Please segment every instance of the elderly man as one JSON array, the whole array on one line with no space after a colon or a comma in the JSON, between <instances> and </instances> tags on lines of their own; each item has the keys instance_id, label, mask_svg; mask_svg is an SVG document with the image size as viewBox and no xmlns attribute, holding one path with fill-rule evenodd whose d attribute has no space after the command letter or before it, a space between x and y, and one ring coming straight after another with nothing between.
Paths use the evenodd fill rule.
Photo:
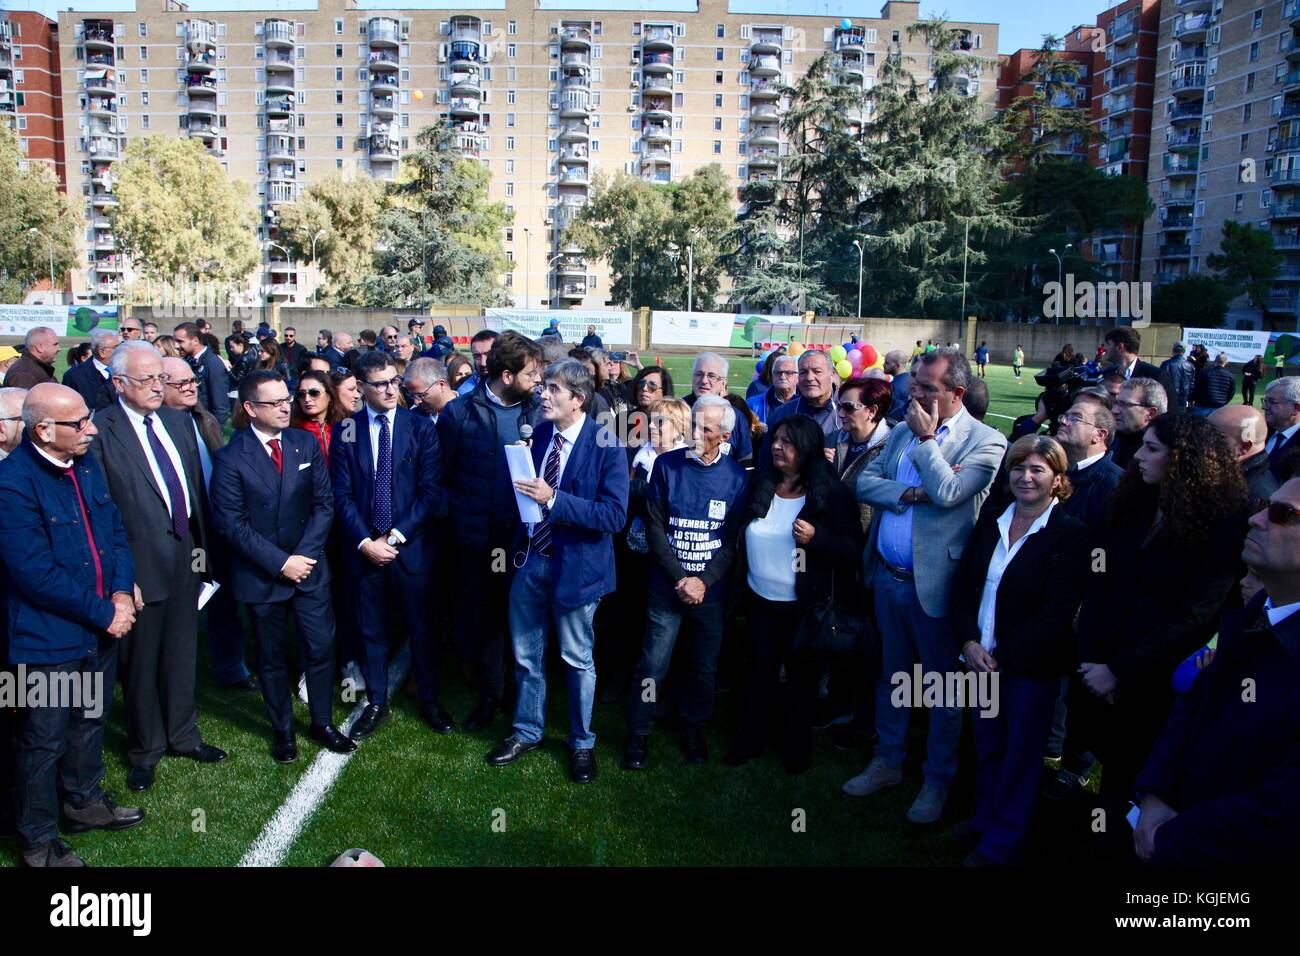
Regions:
<instances>
[{"instance_id":1,"label":"elderly man","mask_svg":"<svg viewBox=\"0 0 1300 956\"><path fill-rule=\"evenodd\" d=\"M139 824L145 815L140 809L118 807L103 790L103 717L112 699L116 643L129 632L137 614L135 570L123 523L94 458L85 454L97 432L88 408L75 390L45 382L31 389L22 410L27 439L0 467L0 579L8 604L8 662L45 678L64 692L27 710L17 748L15 797L17 826L24 864L31 867L76 867L84 864L59 837L60 798L66 833L94 829L120 830Z\"/></svg>"},{"instance_id":2,"label":"elderly man","mask_svg":"<svg viewBox=\"0 0 1300 956\"><path fill-rule=\"evenodd\" d=\"M11 387L0 388L0 461L2 461L19 446L23 435L22 410L23 403L28 393L26 389Z\"/></svg>"},{"instance_id":3,"label":"elderly man","mask_svg":"<svg viewBox=\"0 0 1300 956\"><path fill-rule=\"evenodd\" d=\"M192 322L184 322L176 327L173 334L178 349L191 365L197 380L198 399L204 406L223 426L229 416L231 408L229 393L231 389L229 374L218 355L206 343L196 324Z\"/></svg>"},{"instance_id":4,"label":"elderly man","mask_svg":"<svg viewBox=\"0 0 1300 956\"><path fill-rule=\"evenodd\" d=\"M712 715L715 673L725 624L727 586L735 560L747 483L746 471L720 449L736 426L736 411L725 398L707 394L698 399L692 409L693 446L658 456L646 494L646 538L651 557L647 627L626 716L629 734L622 764L625 769L643 769L659 695L643 693L648 688L659 689L666 678L678 636L685 628L675 676L687 763L702 764L708 759L703 727Z\"/></svg>"},{"instance_id":5,"label":"elderly man","mask_svg":"<svg viewBox=\"0 0 1300 956\"><path fill-rule=\"evenodd\" d=\"M166 380L160 354L148 343L129 341L115 350L110 365L118 401L95 416L99 434L91 447L107 479L112 498L122 508L143 601L136 623L121 648L128 751L128 788L137 791L150 789L163 754L189 758L204 764L224 761L226 753L204 742L199 730L196 698L197 618L201 579L211 577L207 498L193 424L188 414L162 406Z\"/></svg>"},{"instance_id":6,"label":"elderly man","mask_svg":"<svg viewBox=\"0 0 1300 956\"><path fill-rule=\"evenodd\" d=\"M138 319L129 316L122 318L119 322L119 328L120 336L122 341L131 341L142 340L144 329L143 323Z\"/></svg>"},{"instance_id":7,"label":"elderly man","mask_svg":"<svg viewBox=\"0 0 1300 956\"><path fill-rule=\"evenodd\" d=\"M1279 483L1295 475L1297 464L1300 460L1300 404L1300 376L1288 376L1276 379L1267 386L1265 397L1261 404L1270 433L1266 449L1269 455L1270 469Z\"/></svg>"},{"instance_id":8,"label":"elderly man","mask_svg":"<svg viewBox=\"0 0 1300 956\"><path fill-rule=\"evenodd\" d=\"M824 351L808 350L799 355L796 395L772 413L767 422L770 430L784 418L794 414L803 414L815 419L828 439L832 440L838 435L839 423L834 395L838 377L828 354ZM768 450L765 457L771 457Z\"/></svg>"},{"instance_id":9,"label":"elderly man","mask_svg":"<svg viewBox=\"0 0 1300 956\"><path fill-rule=\"evenodd\" d=\"M908 708L892 706L893 675L910 673L918 657L925 673L946 674L956 667L952 630L946 619L953 575L1004 454L1007 442L999 432L971 418L961 401L973 375L961 350L940 348L924 354L911 384L911 399L903 428L893 429L882 452L863 470L857 484L858 501L874 506L865 559L865 580L873 582L876 614L883 640L883 666L877 685L876 708L879 744L867 769L842 787L847 794L861 796L901 783L910 714ZM925 784L906 815L913 823L932 824L940 819L956 769L962 712L952 705L930 710Z\"/></svg>"},{"instance_id":10,"label":"elderly man","mask_svg":"<svg viewBox=\"0 0 1300 956\"><path fill-rule=\"evenodd\" d=\"M443 408L451 401L457 398L457 393L451 389L444 365L437 359L419 358L409 363L403 378L403 387L413 412L426 417L436 426Z\"/></svg>"},{"instance_id":11,"label":"elderly man","mask_svg":"<svg viewBox=\"0 0 1300 956\"><path fill-rule=\"evenodd\" d=\"M1123 382L1114 403L1114 412L1116 420L1116 435L1111 447L1114 463L1124 469L1142 443L1142 437L1150 423L1169 410L1167 390L1154 378L1139 377Z\"/></svg>"},{"instance_id":12,"label":"elderly man","mask_svg":"<svg viewBox=\"0 0 1300 956\"><path fill-rule=\"evenodd\" d=\"M1094 533L1099 531L1106 514L1110 496L1124 471L1115 465L1108 446L1116 427L1114 416L1096 396L1084 395L1076 398L1071 407L1060 417L1056 438L1065 451L1069 465L1068 475L1074 491L1063 505L1066 512L1084 522Z\"/></svg>"},{"instance_id":13,"label":"elderly man","mask_svg":"<svg viewBox=\"0 0 1300 956\"><path fill-rule=\"evenodd\" d=\"M116 332L106 329L94 328L90 334L92 352L90 360L69 368L63 375L63 384L77 391L92 411L96 411L112 403L115 399L115 392L111 384L108 367L108 363L113 351L122 340Z\"/></svg>"},{"instance_id":14,"label":"elderly man","mask_svg":"<svg viewBox=\"0 0 1300 956\"><path fill-rule=\"evenodd\" d=\"M713 352L704 352L697 355L693 366L691 394L684 399L688 405L692 405L702 395L711 394L726 398L728 390L729 364L725 358ZM748 464L753 456L753 444L748 429L743 428L733 431L729 445L729 455L741 464Z\"/></svg>"},{"instance_id":15,"label":"elderly man","mask_svg":"<svg viewBox=\"0 0 1300 956\"><path fill-rule=\"evenodd\" d=\"M4 386L30 389L37 384L54 381L54 363L59 353L60 343L58 335L54 330L48 327L41 326L30 329L24 337L24 347L21 357L8 370L4 379Z\"/></svg>"},{"instance_id":16,"label":"elderly man","mask_svg":"<svg viewBox=\"0 0 1300 956\"><path fill-rule=\"evenodd\" d=\"M379 337L377 341L377 349L382 352L388 353L392 353L395 348L400 331L396 326L390 325L384 325L379 331Z\"/></svg>"},{"instance_id":17,"label":"elderly man","mask_svg":"<svg viewBox=\"0 0 1300 956\"><path fill-rule=\"evenodd\" d=\"M1267 426L1264 416L1259 410L1247 405L1231 405L1218 408L1208 418L1227 438L1241 466L1253 503L1267 502L1280 485L1270 471L1268 454L1265 449Z\"/></svg>"},{"instance_id":18,"label":"elderly man","mask_svg":"<svg viewBox=\"0 0 1300 956\"><path fill-rule=\"evenodd\" d=\"M1180 695L1136 782L1141 812L1132 838L1138 858L1155 865L1184 866L1281 864L1293 860L1300 846L1296 809L1300 804L1300 776L1297 772L1297 743L1300 739L1300 554L1300 479L1284 483L1250 522L1241 557L1263 586L1240 613L1225 613L1212 663L1198 676L1189 693Z\"/></svg>"},{"instance_id":19,"label":"elderly man","mask_svg":"<svg viewBox=\"0 0 1300 956\"><path fill-rule=\"evenodd\" d=\"M747 404L761 422L767 423L774 412L782 405L794 398L799 375L797 361L794 356L783 353L772 360L771 373L772 383L770 388L746 400Z\"/></svg>"},{"instance_id":20,"label":"elderly man","mask_svg":"<svg viewBox=\"0 0 1300 956\"><path fill-rule=\"evenodd\" d=\"M405 334L399 334L389 351L395 361L399 375L404 375L407 367L416 353L415 343L411 335Z\"/></svg>"},{"instance_id":21,"label":"elderly man","mask_svg":"<svg viewBox=\"0 0 1300 956\"><path fill-rule=\"evenodd\" d=\"M892 421L901 421L907 404L910 400L909 383L911 376L911 365L907 353L899 348L886 353L882 369L891 379L893 403L886 417Z\"/></svg>"},{"instance_id":22,"label":"elderly man","mask_svg":"<svg viewBox=\"0 0 1300 956\"><path fill-rule=\"evenodd\" d=\"M343 355L334 344L335 335L329 330L321 329L318 333L316 355L324 358L329 364L329 370L343 366Z\"/></svg>"}]
</instances>

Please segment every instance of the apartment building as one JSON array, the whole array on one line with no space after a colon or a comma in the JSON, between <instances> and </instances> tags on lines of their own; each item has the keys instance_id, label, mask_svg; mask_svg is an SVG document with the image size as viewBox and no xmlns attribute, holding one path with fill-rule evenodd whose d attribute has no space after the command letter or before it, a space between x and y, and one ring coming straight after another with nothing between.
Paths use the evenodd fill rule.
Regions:
<instances>
[{"instance_id":1,"label":"apartment building","mask_svg":"<svg viewBox=\"0 0 1300 956\"><path fill-rule=\"evenodd\" d=\"M1206 256L1220 251L1223 224L1230 219L1270 230L1286 262L1261 311L1243 301L1236 303L1229 317L1235 328L1296 328L1300 288L1300 0L1163 0L1155 94L1156 111L1170 127L1166 140L1153 142L1149 186L1158 213L1145 225L1143 277L1162 283L1207 269Z\"/></svg>"},{"instance_id":2,"label":"apartment building","mask_svg":"<svg viewBox=\"0 0 1300 956\"><path fill-rule=\"evenodd\" d=\"M58 54L59 46L56 23L37 13L0 10L0 121L16 133L25 165L34 162L46 164L65 182L62 118L62 93Z\"/></svg>"},{"instance_id":3,"label":"apartment building","mask_svg":"<svg viewBox=\"0 0 1300 956\"><path fill-rule=\"evenodd\" d=\"M121 294L126 274L111 233L112 167L131 138L152 133L198 137L234 176L254 186L261 219L263 270L250 278L250 290L289 305L306 303L317 276L275 244L278 210L332 171L392 179L420 128L445 117L455 126L459 149L490 168L492 197L511 206L515 219L503 236L512 267L504 277L518 305L533 307L604 307L608 274L565 241L563 232L587 199L595 173L625 171L653 182L670 182L717 162L737 189L748 179L774 176L788 147L782 138L780 84L793 82L822 53L835 55L839 81L869 86L888 52L902 51L922 84L931 76L924 44L906 33L920 16L919 3L889 0L876 18L792 17L747 12L742 0L595 0L570 9L556 0L480 0L472 7L414 0L399 8L381 8L364 0L322 0L272 12L233 0L186 4L173 0L139 0L133 10L59 13L68 189L81 189L87 200L86 270L76 278L78 298L101 303ZM996 87L997 26L962 22L960 45L988 61L963 82L962 90L991 107Z\"/></svg>"}]
</instances>

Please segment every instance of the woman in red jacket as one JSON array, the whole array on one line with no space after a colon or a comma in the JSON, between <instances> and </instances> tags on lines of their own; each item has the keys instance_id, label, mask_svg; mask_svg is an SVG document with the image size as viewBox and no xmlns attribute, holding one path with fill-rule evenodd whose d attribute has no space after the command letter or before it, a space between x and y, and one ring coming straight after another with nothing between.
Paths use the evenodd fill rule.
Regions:
<instances>
[{"instance_id":1,"label":"woman in red jacket","mask_svg":"<svg viewBox=\"0 0 1300 956\"><path fill-rule=\"evenodd\" d=\"M314 369L303 372L297 384L294 403L291 416L291 426L311 432L316 438L328 463L332 426L349 415L338 397L327 373Z\"/></svg>"}]
</instances>

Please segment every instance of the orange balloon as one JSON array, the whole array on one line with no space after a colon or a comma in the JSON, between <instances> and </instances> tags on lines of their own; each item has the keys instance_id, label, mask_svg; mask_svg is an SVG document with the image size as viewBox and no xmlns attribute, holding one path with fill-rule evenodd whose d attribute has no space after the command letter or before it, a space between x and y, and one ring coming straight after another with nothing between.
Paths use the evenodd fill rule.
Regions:
<instances>
[{"instance_id":1,"label":"orange balloon","mask_svg":"<svg viewBox=\"0 0 1300 956\"><path fill-rule=\"evenodd\" d=\"M414 97L417 101L424 99L424 94L422 90L414 90Z\"/></svg>"}]
</instances>

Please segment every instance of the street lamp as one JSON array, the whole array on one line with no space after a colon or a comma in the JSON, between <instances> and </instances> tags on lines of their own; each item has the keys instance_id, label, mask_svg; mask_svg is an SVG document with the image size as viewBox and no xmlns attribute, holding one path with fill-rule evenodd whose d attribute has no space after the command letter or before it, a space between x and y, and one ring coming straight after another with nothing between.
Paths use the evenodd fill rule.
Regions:
<instances>
[{"instance_id":1,"label":"street lamp","mask_svg":"<svg viewBox=\"0 0 1300 956\"><path fill-rule=\"evenodd\" d=\"M693 245L687 244L688 264L688 312L693 311Z\"/></svg>"},{"instance_id":2,"label":"street lamp","mask_svg":"<svg viewBox=\"0 0 1300 956\"><path fill-rule=\"evenodd\" d=\"M48 243L49 251L49 273L51 289L51 298L53 299L56 293L55 285L54 262L54 244L52 239L45 233L41 230L34 227L29 227L29 232L34 233L46 239Z\"/></svg>"},{"instance_id":3,"label":"street lamp","mask_svg":"<svg viewBox=\"0 0 1300 956\"><path fill-rule=\"evenodd\" d=\"M311 265L319 274L319 270L316 264L316 244L318 240L327 231L322 229L317 231L312 237L311 242ZM317 280L313 287L313 291L311 299L313 304L316 304L319 282L319 277Z\"/></svg>"},{"instance_id":4,"label":"street lamp","mask_svg":"<svg viewBox=\"0 0 1300 956\"><path fill-rule=\"evenodd\" d=\"M286 247L273 241L267 241L268 248L278 248L283 252L284 252L289 262L290 269L292 270L294 266L292 255Z\"/></svg>"},{"instance_id":5,"label":"street lamp","mask_svg":"<svg viewBox=\"0 0 1300 956\"><path fill-rule=\"evenodd\" d=\"M1055 248L1051 248L1047 251L1055 257L1058 262L1058 285L1061 289L1063 295L1063 262L1061 256L1057 252ZM1072 243L1067 243L1064 248L1067 251L1073 248ZM1056 315L1056 324L1060 324L1060 315Z\"/></svg>"},{"instance_id":6,"label":"street lamp","mask_svg":"<svg viewBox=\"0 0 1300 956\"><path fill-rule=\"evenodd\" d=\"M524 309L530 308L529 293L529 251L531 231L528 227L523 227L523 231L525 235L525 252L523 266L524 292Z\"/></svg>"},{"instance_id":7,"label":"street lamp","mask_svg":"<svg viewBox=\"0 0 1300 956\"><path fill-rule=\"evenodd\" d=\"M860 241L855 239L852 244L858 250L859 254L858 286L857 315L860 321L862 317L862 294L864 263L864 249Z\"/></svg>"}]
</instances>

